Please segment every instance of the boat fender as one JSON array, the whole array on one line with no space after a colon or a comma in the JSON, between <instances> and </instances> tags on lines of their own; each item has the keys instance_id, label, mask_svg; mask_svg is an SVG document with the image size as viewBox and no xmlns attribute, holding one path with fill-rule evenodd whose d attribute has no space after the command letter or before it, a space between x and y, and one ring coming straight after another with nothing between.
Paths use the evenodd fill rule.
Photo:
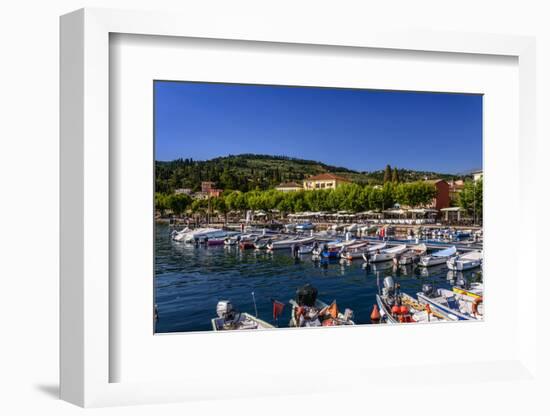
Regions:
<instances>
[{"instance_id":1,"label":"boat fender","mask_svg":"<svg viewBox=\"0 0 550 416\"><path fill-rule=\"evenodd\" d=\"M370 316L371 322L376 323L380 322L381 316L377 305L375 304L373 307L372 311Z\"/></svg>"},{"instance_id":2,"label":"boat fender","mask_svg":"<svg viewBox=\"0 0 550 416\"><path fill-rule=\"evenodd\" d=\"M472 313L474 316L478 316L479 314L479 309L478 311L479 305L479 304L483 302L483 297L477 297L479 298L475 298L472 305Z\"/></svg>"}]
</instances>

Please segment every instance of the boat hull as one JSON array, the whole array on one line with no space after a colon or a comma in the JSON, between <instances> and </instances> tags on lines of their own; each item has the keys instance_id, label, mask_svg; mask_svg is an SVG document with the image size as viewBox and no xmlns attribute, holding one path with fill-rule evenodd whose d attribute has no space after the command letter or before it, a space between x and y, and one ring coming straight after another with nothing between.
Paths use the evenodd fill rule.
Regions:
<instances>
[{"instance_id":1,"label":"boat hull","mask_svg":"<svg viewBox=\"0 0 550 416\"><path fill-rule=\"evenodd\" d=\"M426 257L422 257L419 262L418 264L421 266L425 267L429 267L444 264L448 261L448 257L436 257L428 256Z\"/></svg>"},{"instance_id":2,"label":"boat hull","mask_svg":"<svg viewBox=\"0 0 550 416\"><path fill-rule=\"evenodd\" d=\"M421 303L429 304L432 309L442 314L452 320L474 320L475 318L469 316L461 313L458 311L440 303L422 293L417 293L417 297Z\"/></svg>"},{"instance_id":3,"label":"boat hull","mask_svg":"<svg viewBox=\"0 0 550 416\"><path fill-rule=\"evenodd\" d=\"M463 271L470 270L481 266L481 260L476 260L466 261L458 260L455 262L451 262L451 260L448 260L447 263L449 270L458 271Z\"/></svg>"},{"instance_id":4,"label":"boat hull","mask_svg":"<svg viewBox=\"0 0 550 416\"><path fill-rule=\"evenodd\" d=\"M240 313L239 322L248 322L251 324L235 328L224 328L223 322L224 324L223 318L215 318L211 319L213 331L220 331L243 330L257 330L270 329L274 328L274 326L264 321L245 312Z\"/></svg>"}]
</instances>

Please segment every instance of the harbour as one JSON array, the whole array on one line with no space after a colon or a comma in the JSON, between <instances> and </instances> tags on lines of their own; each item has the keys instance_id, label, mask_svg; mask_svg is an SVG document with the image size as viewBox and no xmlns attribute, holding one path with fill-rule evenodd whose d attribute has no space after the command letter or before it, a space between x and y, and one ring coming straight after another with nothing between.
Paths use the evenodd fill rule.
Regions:
<instances>
[{"instance_id":1,"label":"harbour","mask_svg":"<svg viewBox=\"0 0 550 416\"><path fill-rule=\"evenodd\" d=\"M335 304L341 316L348 309L353 316L348 319L357 325L381 322L393 323L400 318L398 313L393 319L380 302L389 279L401 294L394 302L411 304L409 297L418 302L417 294L428 288L452 292L460 285L465 288L482 285L483 277L481 261L473 267L461 270L448 264L449 258L459 258L469 253L481 253L482 241L471 238L455 241L431 238L431 234L380 237L380 226L370 235L358 235L358 231L335 230L288 232L252 227L243 228L241 233L228 226L225 230L205 227L207 232L194 231L203 240L175 241L174 236L183 229L159 222L156 227L155 298L158 317L155 323L156 332L212 331L218 311L218 302L228 302L234 313L226 321L247 315L264 323L259 328L288 328L295 317L297 290L309 285L317 291L316 298L328 306ZM425 248L424 256L455 248L454 255L445 257L445 261L426 267L419 265L420 257L407 260L407 253L420 246ZM357 250L380 247L378 253L389 252L390 259L379 261L361 255L349 260L343 257L347 247ZM412 307L407 306L410 322L426 320L437 321L440 314L432 309L428 317L424 305L416 316ZM268 249L268 244L258 245L261 240L281 241L285 247ZM337 255L322 255L322 249L336 245ZM255 241L250 245L236 243L237 239ZM255 329L254 323L249 323L241 329ZM193 230L184 228L182 232L192 234ZM402 256L401 260L392 254L392 250ZM235 239L235 244L228 243L231 238ZM381 316L373 315L375 308ZM314 254L314 244L319 252ZM279 305L276 314L274 305Z\"/></svg>"}]
</instances>

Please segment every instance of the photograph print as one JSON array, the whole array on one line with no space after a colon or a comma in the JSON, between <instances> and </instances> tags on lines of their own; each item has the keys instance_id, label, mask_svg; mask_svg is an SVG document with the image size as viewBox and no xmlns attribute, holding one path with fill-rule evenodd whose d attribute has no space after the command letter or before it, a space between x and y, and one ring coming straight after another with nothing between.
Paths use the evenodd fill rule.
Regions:
<instances>
[{"instance_id":1,"label":"photograph print","mask_svg":"<svg viewBox=\"0 0 550 416\"><path fill-rule=\"evenodd\" d=\"M293 329L379 324L400 325L483 320L483 245L482 94L468 94L314 87L170 81L154 81L155 184L154 319L156 333Z\"/></svg>"}]
</instances>

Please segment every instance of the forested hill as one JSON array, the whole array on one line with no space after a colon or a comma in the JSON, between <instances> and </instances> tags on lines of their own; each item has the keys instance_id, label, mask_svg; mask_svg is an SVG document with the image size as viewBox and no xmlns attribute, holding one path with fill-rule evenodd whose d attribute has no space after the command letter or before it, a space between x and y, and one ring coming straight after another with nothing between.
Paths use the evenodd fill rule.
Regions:
<instances>
[{"instance_id":1,"label":"forested hill","mask_svg":"<svg viewBox=\"0 0 550 416\"><path fill-rule=\"evenodd\" d=\"M385 171L359 172L342 167L332 166L319 162L280 156L248 154L242 154L216 158L205 161L195 161L191 159L179 159L167 162L161 161L156 161L156 192L170 193L179 188L190 188L194 191L200 190L201 181L215 181L218 188L245 191L257 189L265 190L274 187L280 183L293 181L300 182L308 176L323 173L332 173L349 179L360 184L379 184L383 183ZM427 178L432 179L436 178L449 179L456 178L453 175L397 169L399 180L406 182Z\"/></svg>"}]
</instances>

